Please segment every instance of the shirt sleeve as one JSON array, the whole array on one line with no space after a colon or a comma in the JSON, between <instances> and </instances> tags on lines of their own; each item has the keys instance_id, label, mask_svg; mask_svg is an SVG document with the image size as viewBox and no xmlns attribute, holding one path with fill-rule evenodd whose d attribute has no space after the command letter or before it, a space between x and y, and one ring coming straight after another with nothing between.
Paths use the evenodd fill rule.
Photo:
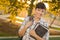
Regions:
<instances>
[{"instance_id":1,"label":"shirt sleeve","mask_svg":"<svg viewBox=\"0 0 60 40\"><path fill-rule=\"evenodd\" d=\"M49 27L48 28L49 25L50 24L43 19L41 19L40 21L40 25L41 24L47 27L48 29Z\"/></svg>"},{"instance_id":2,"label":"shirt sleeve","mask_svg":"<svg viewBox=\"0 0 60 40\"><path fill-rule=\"evenodd\" d=\"M28 21L29 19L29 17L27 17L24 19L24 23L23 21L22 24L19 29L20 32L21 30L21 28L22 30Z\"/></svg>"},{"instance_id":3,"label":"shirt sleeve","mask_svg":"<svg viewBox=\"0 0 60 40\"><path fill-rule=\"evenodd\" d=\"M43 37L45 40L49 40L49 30Z\"/></svg>"}]
</instances>

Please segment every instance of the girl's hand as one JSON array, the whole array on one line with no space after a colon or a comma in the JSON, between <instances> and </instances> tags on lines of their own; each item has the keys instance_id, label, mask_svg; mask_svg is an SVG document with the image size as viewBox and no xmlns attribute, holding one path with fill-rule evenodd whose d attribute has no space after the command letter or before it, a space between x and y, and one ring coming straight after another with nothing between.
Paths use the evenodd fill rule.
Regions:
<instances>
[{"instance_id":1,"label":"girl's hand","mask_svg":"<svg viewBox=\"0 0 60 40\"><path fill-rule=\"evenodd\" d=\"M34 30L31 30L29 34L34 37L36 36L36 34Z\"/></svg>"},{"instance_id":2,"label":"girl's hand","mask_svg":"<svg viewBox=\"0 0 60 40\"><path fill-rule=\"evenodd\" d=\"M30 35L38 40L44 40L44 39L40 37L36 34L35 30L31 30L30 33Z\"/></svg>"},{"instance_id":3,"label":"girl's hand","mask_svg":"<svg viewBox=\"0 0 60 40\"><path fill-rule=\"evenodd\" d=\"M32 25L32 21L28 21L30 22L26 22L28 23L25 25L27 28L31 26Z\"/></svg>"}]
</instances>

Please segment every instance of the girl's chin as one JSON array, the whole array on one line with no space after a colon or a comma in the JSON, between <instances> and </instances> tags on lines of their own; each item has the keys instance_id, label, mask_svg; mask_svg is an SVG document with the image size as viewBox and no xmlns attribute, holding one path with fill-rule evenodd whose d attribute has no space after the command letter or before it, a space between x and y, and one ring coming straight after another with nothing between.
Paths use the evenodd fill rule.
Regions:
<instances>
[{"instance_id":1,"label":"girl's chin","mask_svg":"<svg viewBox=\"0 0 60 40\"><path fill-rule=\"evenodd\" d=\"M35 17L38 18L40 19L40 17Z\"/></svg>"}]
</instances>

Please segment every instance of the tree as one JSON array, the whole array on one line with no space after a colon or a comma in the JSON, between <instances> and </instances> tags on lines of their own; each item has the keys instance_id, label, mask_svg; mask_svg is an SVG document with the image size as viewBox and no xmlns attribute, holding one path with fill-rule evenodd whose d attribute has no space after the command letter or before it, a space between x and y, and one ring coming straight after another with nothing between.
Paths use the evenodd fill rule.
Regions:
<instances>
[{"instance_id":1,"label":"tree","mask_svg":"<svg viewBox=\"0 0 60 40\"><path fill-rule=\"evenodd\" d=\"M45 0L47 1L42 1L48 3L49 5L49 12L53 15L49 15L53 18L53 20L50 25L51 28L51 26L58 16L59 15L60 15L59 11L60 9L59 5L60 6L59 2L60 4L60 0L55 0L49 1Z\"/></svg>"},{"instance_id":2,"label":"tree","mask_svg":"<svg viewBox=\"0 0 60 40\"><path fill-rule=\"evenodd\" d=\"M31 2L28 12L28 16L32 16L31 15L33 7L33 4L35 0L31 0Z\"/></svg>"},{"instance_id":3,"label":"tree","mask_svg":"<svg viewBox=\"0 0 60 40\"><path fill-rule=\"evenodd\" d=\"M0 12L2 10L4 13L1 14L7 14L8 12L8 7L10 4L8 0L0 0Z\"/></svg>"}]
</instances>

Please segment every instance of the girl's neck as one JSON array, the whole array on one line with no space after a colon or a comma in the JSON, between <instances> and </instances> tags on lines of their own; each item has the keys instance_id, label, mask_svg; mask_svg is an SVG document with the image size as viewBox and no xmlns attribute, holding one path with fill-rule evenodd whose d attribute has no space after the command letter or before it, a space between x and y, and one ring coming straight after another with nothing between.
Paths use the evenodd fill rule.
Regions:
<instances>
[{"instance_id":1,"label":"girl's neck","mask_svg":"<svg viewBox=\"0 0 60 40\"><path fill-rule=\"evenodd\" d=\"M35 23L36 22L40 22L38 21L42 18L34 18Z\"/></svg>"}]
</instances>

